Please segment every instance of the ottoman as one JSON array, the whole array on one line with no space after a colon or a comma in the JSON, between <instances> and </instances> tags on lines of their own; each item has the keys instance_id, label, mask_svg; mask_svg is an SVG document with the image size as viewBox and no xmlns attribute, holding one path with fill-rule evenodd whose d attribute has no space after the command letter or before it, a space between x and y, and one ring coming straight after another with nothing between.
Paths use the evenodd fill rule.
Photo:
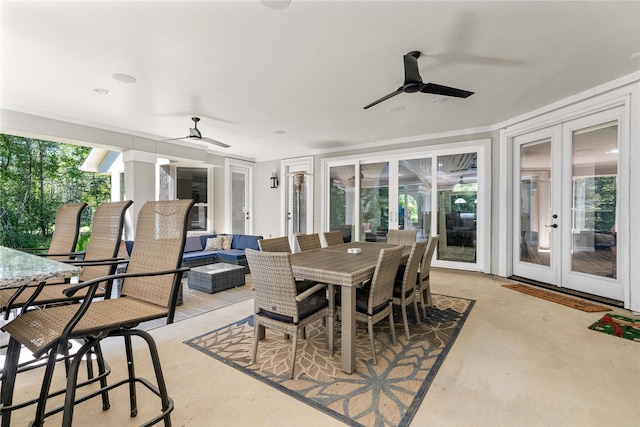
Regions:
<instances>
[{"instance_id":1,"label":"ottoman","mask_svg":"<svg viewBox=\"0 0 640 427\"><path fill-rule=\"evenodd\" d=\"M245 268L242 266L224 263L216 263L192 268L189 273L188 278L188 288L209 293L213 293L243 285L245 284Z\"/></svg>"}]
</instances>

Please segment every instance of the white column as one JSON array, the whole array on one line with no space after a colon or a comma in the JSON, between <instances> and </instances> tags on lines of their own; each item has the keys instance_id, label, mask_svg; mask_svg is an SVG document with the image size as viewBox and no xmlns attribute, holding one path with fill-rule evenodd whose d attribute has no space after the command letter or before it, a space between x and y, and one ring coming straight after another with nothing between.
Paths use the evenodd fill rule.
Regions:
<instances>
[{"instance_id":1,"label":"white column","mask_svg":"<svg viewBox=\"0 0 640 427\"><path fill-rule=\"evenodd\" d=\"M125 198L134 202L132 206L128 209L124 236L125 240L134 240L135 234L135 226L139 212L146 201L152 200L156 200L156 155L151 153L133 150L123 152L125 188Z\"/></svg>"}]
</instances>

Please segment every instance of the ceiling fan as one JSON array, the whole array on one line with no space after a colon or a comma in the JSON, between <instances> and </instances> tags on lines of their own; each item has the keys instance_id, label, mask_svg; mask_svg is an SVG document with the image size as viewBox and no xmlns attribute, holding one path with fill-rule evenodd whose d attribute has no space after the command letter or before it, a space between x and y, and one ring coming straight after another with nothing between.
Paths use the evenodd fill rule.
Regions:
<instances>
[{"instance_id":1,"label":"ceiling fan","mask_svg":"<svg viewBox=\"0 0 640 427\"><path fill-rule=\"evenodd\" d=\"M200 131L197 127L197 123L200 121L200 117L191 117L194 123L194 127L188 129L190 130L189 135L185 137L175 138L164 140L166 141L179 140L183 140L187 141L191 140L207 142L221 147L226 148L231 147L226 144L210 138L203 137Z\"/></svg>"},{"instance_id":2,"label":"ceiling fan","mask_svg":"<svg viewBox=\"0 0 640 427\"><path fill-rule=\"evenodd\" d=\"M432 83L423 83L418 68L417 60L422 53L418 51L413 51L403 56L404 60L404 67L405 75L404 84L395 91L365 106L365 110L401 93L411 93L420 92L462 98L466 98L475 93L473 92Z\"/></svg>"}]
</instances>

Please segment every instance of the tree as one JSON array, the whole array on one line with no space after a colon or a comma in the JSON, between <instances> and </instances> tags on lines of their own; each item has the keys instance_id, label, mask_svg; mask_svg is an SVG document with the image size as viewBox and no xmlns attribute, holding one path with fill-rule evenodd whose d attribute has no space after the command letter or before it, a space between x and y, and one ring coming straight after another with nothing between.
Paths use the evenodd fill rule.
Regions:
<instances>
[{"instance_id":1,"label":"tree","mask_svg":"<svg viewBox=\"0 0 640 427\"><path fill-rule=\"evenodd\" d=\"M80 167L89 152L90 148L10 135L0 134L0 244L11 247L36 247L47 246L53 229L56 211L62 204L84 201L90 206L85 210L81 223L84 227L90 225L93 211L99 204L110 200L110 181L108 176L81 171Z\"/></svg>"}]
</instances>

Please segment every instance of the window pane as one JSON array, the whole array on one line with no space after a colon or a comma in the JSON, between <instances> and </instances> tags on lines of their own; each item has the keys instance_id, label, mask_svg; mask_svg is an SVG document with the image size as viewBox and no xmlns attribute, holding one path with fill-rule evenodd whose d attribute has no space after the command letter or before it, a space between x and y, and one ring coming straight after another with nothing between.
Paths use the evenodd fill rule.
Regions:
<instances>
[{"instance_id":1,"label":"window pane","mask_svg":"<svg viewBox=\"0 0 640 427\"><path fill-rule=\"evenodd\" d=\"M616 214L618 159L617 150L618 130L617 121L595 127L573 132L573 159L572 163L573 177L573 211L572 271L607 277L617 278Z\"/></svg>"},{"instance_id":2,"label":"window pane","mask_svg":"<svg viewBox=\"0 0 640 427\"><path fill-rule=\"evenodd\" d=\"M417 232L417 241L428 239L431 234L431 224L432 206L431 197L432 181L431 168L432 158L404 160L399 162L399 174L398 178L399 182L399 198L398 202L399 206L399 229L415 229Z\"/></svg>"},{"instance_id":3,"label":"window pane","mask_svg":"<svg viewBox=\"0 0 640 427\"><path fill-rule=\"evenodd\" d=\"M551 140L543 140L530 143L522 146L520 150L520 246L520 261L539 265L550 266L551 258L552 228L547 226L553 223L551 216L552 189L551 184Z\"/></svg>"},{"instance_id":4,"label":"window pane","mask_svg":"<svg viewBox=\"0 0 640 427\"><path fill-rule=\"evenodd\" d=\"M329 190L329 221L330 231L341 231L345 242L352 242L354 220L355 204L355 165L332 166L329 173L330 177Z\"/></svg>"},{"instance_id":5,"label":"window pane","mask_svg":"<svg viewBox=\"0 0 640 427\"><path fill-rule=\"evenodd\" d=\"M360 166L360 198L361 228L362 226L361 240L383 242L387 241L389 206L389 162L365 164Z\"/></svg>"},{"instance_id":6,"label":"window pane","mask_svg":"<svg viewBox=\"0 0 640 427\"><path fill-rule=\"evenodd\" d=\"M176 170L176 199L191 199L195 200L196 204L191 210L189 216L188 230L207 230L207 201L208 197L207 180L207 168L192 168L178 167Z\"/></svg>"},{"instance_id":7,"label":"window pane","mask_svg":"<svg viewBox=\"0 0 640 427\"><path fill-rule=\"evenodd\" d=\"M476 263L477 187L477 153L467 153L438 157L437 185L438 189L438 232L440 236L438 252L438 259L450 261Z\"/></svg>"}]
</instances>

